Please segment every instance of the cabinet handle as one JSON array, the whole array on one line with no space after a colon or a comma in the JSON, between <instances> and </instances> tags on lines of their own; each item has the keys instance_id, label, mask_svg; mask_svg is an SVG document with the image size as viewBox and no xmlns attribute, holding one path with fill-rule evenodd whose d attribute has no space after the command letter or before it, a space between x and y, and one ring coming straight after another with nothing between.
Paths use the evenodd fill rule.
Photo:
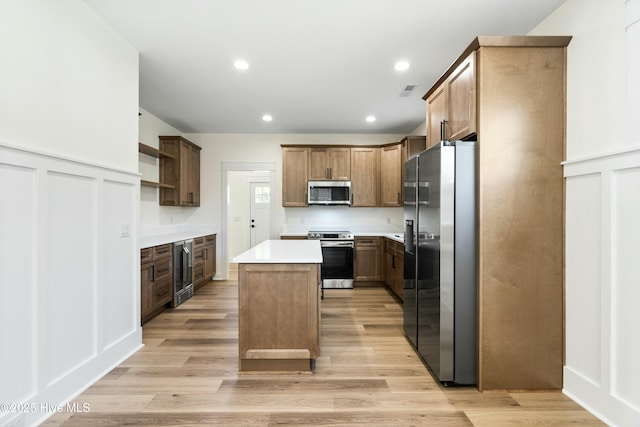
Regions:
<instances>
[{"instance_id":1,"label":"cabinet handle","mask_svg":"<svg viewBox=\"0 0 640 427\"><path fill-rule=\"evenodd\" d=\"M329 172L329 168L326 168L325 173L325 177L328 179L330 177Z\"/></svg>"},{"instance_id":2,"label":"cabinet handle","mask_svg":"<svg viewBox=\"0 0 640 427\"><path fill-rule=\"evenodd\" d=\"M394 269L396 268L395 263L395 255L392 255L392 268Z\"/></svg>"},{"instance_id":3,"label":"cabinet handle","mask_svg":"<svg viewBox=\"0 0 640 427\"><path fill-rule=\"evenodd\" d=\"M206 261L208 258L208 248L205 248L205 257L204 257Z\"/></svg>"},{"instance_id":4,"label":"cabinet handle","mask_svg":"<svg viewBox=\"0 0 640 427\"><path fill-rule=\"evenodd\" d=\"M152 265L151 268L151 281L152 283L155 282L155 265Z\"/></svg>"},{"instance_id":5,"label":"cabinet handle","mask_svg":"<svg viewBox=\"0 0 640 427\"><path fill-rule=\"evenodd\" d=\"M332 179L332 168L329 168L329 178Z\"/></svg>"},{"instance_id":6,"label":"cabinet handle","mask_svg":"<svg viewBox=\"0 0 640 427\"><path fill-rule=\"evenodd\" d=\"M400 192L397 192L397 203L400 204L401 204L401 196Z\"/></svg>"}]
</instances>

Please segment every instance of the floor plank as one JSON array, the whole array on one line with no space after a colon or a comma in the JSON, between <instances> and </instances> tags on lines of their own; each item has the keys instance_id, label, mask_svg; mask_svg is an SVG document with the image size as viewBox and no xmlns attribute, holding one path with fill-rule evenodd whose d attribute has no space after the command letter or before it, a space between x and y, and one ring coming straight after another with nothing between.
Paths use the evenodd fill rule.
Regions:
<instances>
[{"instance_id":1,"label":"floor plank","mask_svg":"<svg viewBox=\"0 0 640 427\"><path fill-rule=\"evenodd\" d=\"M90 406L90 412L54 414L43 426L127 425L148 426L204 426L208 425L272 427L284 425L307 426L411 426L518 426L523 424L549 426L582 425L604 425L595 417L560 392L499 392L481 393L472 387L443 388L432 376L402 334L402 306L383 287L326 290L322 305L320 357L316 360L314 372L262 373L238 371L238 332L237 281L214 281L199 289L196 295L177 308L169 310L147 323L142 330L144 347L106 375L73 401Z\"/></svg>"}]
</instances>

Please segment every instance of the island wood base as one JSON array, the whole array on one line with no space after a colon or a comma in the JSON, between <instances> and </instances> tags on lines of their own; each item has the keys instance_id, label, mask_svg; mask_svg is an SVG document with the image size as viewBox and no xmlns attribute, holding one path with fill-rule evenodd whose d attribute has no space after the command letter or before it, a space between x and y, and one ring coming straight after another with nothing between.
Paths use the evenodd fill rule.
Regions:
<instances>
[{"instance_id":1,"label":"island wood base","mask_svg":"<svg viewBox=\"0 0 640 427\"><path fill-rule=\"evenodd\" d=\"M239 354L241 371L308 371L312 369L312 360L319 356L320 297L320 264L279 264L275 263L259 264L239 264L238 286L239 314Z\"/></svg>"}]
</instances>

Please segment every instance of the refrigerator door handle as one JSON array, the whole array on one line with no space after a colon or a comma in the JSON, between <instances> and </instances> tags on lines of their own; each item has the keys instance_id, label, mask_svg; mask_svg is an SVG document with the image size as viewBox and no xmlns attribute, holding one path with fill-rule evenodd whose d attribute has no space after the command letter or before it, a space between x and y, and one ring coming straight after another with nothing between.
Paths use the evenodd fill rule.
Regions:
<instances>
[{"instance_id":1,"label":"refrigerator door handle","mask_svg":"<svg viewBox=\"0 0 640 427\"><path fill-rule=\"evenodd\" d=\"M411 254L415 254L415 241L414 228L414 224L413 220L405 220L405 248L406 252Z\"/></svg>"}]
</instances>

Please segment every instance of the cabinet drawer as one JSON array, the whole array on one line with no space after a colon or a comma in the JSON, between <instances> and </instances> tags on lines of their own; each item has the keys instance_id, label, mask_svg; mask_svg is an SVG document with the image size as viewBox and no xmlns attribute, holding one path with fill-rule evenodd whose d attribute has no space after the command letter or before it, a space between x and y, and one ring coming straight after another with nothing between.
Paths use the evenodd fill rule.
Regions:
<instances>
[{"instance_id":1,"label":"cabinet drawer","mask_svg":"<svg viewBox=\"0 0 640 427\"><path fill-rule=\"evenodd\" d=\"M361 246L380 246L380 238L378 237L359 237L355 239L355 245L356 247Z\"/></svg>"},{"instance_id":2,"label":"cabinet drawer","mask_svg":"<svg viewBox=\"0 0 640 427\"><path fill-rule=\"evenodd\" d=\"M202 264L204 261L204 247L201 247L197 249L194 249L193 254L193 258L192 262L194 267L197 265Z\"/></svg>"},{"instance_id":3,"label":"cabinet drawer","mask_svg":"<svg viewBox=\"0 0 640 427\"><path fill-rule=\"evenodd\" d=\"M171 258L166 258L155 262L155 281L157 282L164 279L171 279L172 275L171 262Z\"/></svg>"},{"instance_id":4,"label":"cabinet drawer","mask_svg":"<svg viewBox=\"0 0 640 427\"><path fill-rule=\"evenodd\" d=\"M200 247L204 245L205 238L203 237L205 236L200 236L202 237L197 237L193 239L193 245L194 249L198 247Z\"/></svg>"},{"instance_id":5,"label":"cabinet drawer","mask_svg":"<svg viewBox=\"0 0 640 427\"><path fill-rule=\"evenodd\" d=\"M172 300L171 288L172 280L163 280L161 281L156 281L153 287L153 304L154 308L165 304Z\"/></svg>"},{"instance_id":6,"label":"cabinet drawer","mask_svg":"<svg viewBox=\"0 0 640 427\"><path fill-rule=\"evenodd\" d=\"M215 244L216 242L216 234L212 235L205 236L205 244L207 245L211 244Z\"/></svg>"},{"instance_id":7,"label":"cabinet drawer","mask_svg":"<svg viewBox=\"0 0 640 427\"><path fill-rule=\"evenodd\" d=\"M168 258L171 256L172 250L172 244L164 244L166 245L157 246L153 247L153 259L155 260L163 258Z\"/></svg>"},{"instance_id":8,"label":"cabinet drawer","mask_svg":"<svg viewBox=\"0 0 640 427\"><path fill-rule=\"evenodd\" d=\"M147 262L150 262L153 258L153 249L151 248L143 248L145 249L141 249L140 258L141 264L143 264Z\"/></svg>"},{"instance_id":9,"label":"cabinet drawer","mask_svg":"<svg viewBox=\"0 0 640 427\"><path fill-rule=\"evenodd\" d=\"M193 267L192 279L194 283L194 284L199 282L203 280L204 278L204 264L200 263L202 264L196 266L195 264Z\"/></svg>"}]
</instances>

